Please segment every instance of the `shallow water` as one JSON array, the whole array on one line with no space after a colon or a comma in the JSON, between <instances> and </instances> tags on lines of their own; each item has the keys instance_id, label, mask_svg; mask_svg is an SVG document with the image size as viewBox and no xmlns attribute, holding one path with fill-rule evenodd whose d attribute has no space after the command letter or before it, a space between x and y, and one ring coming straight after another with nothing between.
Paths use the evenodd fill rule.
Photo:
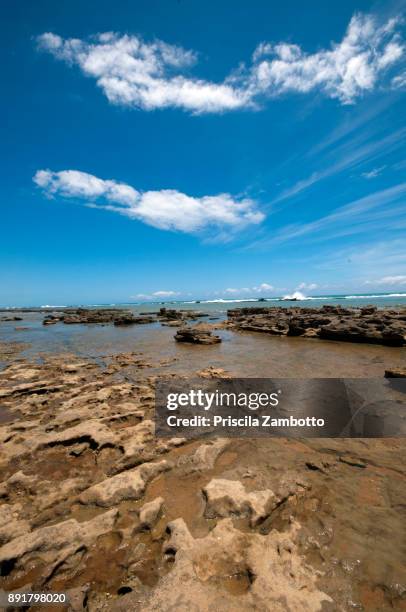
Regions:
<instances>
[{"instance_id":1,"label":"shallow water","mask_svg":"<svg viewBox=\"0 0 406 612\"><path fill-rule=\"evenodd\" d=\"M354 377L383 376L385 368L405 365L405 352L403 348L329 341L303 338L277 337L259 333L235 332L224 330L215 331L222 337L222 344L207 346L198 346L175 342L174 337L176 329L162 326L158 323L120 327L112 325L67 325L60 323L50 326L42 326L43 313L24 313L22 322L1 322L0 327L0 342L21 342L31 344L20 356L35 356L41 353L59 354L68 352L85 357L97 357L124 352L140 352L147 361L156 363L163 359L174 359L170 366L171 371L190 373L209 366L223 368L236 376L259 377ZM16 326L28 327L20 331L15 330Z\"/></svg>"}]
</instances>

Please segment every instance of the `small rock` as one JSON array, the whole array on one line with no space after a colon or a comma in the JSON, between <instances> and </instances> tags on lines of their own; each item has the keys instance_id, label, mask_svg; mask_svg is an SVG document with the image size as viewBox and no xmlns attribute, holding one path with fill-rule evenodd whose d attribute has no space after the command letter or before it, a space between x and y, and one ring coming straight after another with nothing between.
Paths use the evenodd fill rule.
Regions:
<instances>
[{"instance_id":1,"label":"small rock","mask_svg":"<svg viewBox=\"0 0 406 612\"><path fill-rule=\"evenodd\" d=\"M139 516L140 520L141 526L150 528L157 522L158 518L163 506L164 501L162 497L159 497L154 500L150 502L145 504L140 510Z\"/></svg>"},{"instance_id":2,"label":"small rock","mask_svg":"<svg viewBox=\"0 0 406 612\"><path fill-rule=\"evenodd\" d=\"M388 378L406 378L406 367L400 367L398 368L393 368L385 370L385 377Z\"/></svg>"},{"instance_id":3,"label":"small rock","mask_svg":"<svg viewBox=\"0 0 406 612\"><path fill-rule=\"evenodd\" d=\"M208 518L217 517L228 517L234 515L245 516L249 516L251 526L255 526L267 517L278 504L279 500L271 490L267 490L247 492L241 482L222 479L212 479L203 490L203 492L207 500L205 514Z\"/></svg>"},{"instance_id":4,"label":"small rock","mask_svg":"<svg viewBox=\"0 0 406 612\"><path fill-rule=\"evenodd\" d=\"M219 336L213 335L210 331L206 331L201 329L191 328L186 327L179 330L175 336L175 340L178 342L183 342L196 344L209 345L219 343L221 342L221 338Z\"/></svg>"}]
</instances>

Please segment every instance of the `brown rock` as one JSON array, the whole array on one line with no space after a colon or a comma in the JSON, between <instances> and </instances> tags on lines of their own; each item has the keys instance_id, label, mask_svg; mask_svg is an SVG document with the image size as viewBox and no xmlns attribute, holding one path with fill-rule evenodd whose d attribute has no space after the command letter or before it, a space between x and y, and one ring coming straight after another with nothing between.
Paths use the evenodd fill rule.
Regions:
<instances>
[{"instance_id":1,"label":"brown rock","mask_svg":"<svg viewBox=\"0 0 406 612\"><path fill-rule=\"evenodd\" d=\"M120 473L97 484L84 491L80 496L81 503L86 504L94 504L98 506L109 507L116 505L122 501L127 500L137 500L142 496L145 490L147 483L162 472L170 468L170 464L164 460L159 463L147 463L131 470Z\"/></svg>"},{"instance_id":2,"label":"brown rock","mask_svg":"<svg viewBox=\"0 0 406 612\"><path fill-rule=\"evenodd\" d=\"M392 368L385 370L385 377L388 378L406 378L406 367L400 367L398 368Z\"/></svg>"},{"instance_id":3,"label":"brown rock","mask_svg":"<svg viewBox=\"0 0 406 612\"><path fill-rule=\"evenodd\" d=\"M209 345L219 343L221 342L221 337L214 335L209 331L193 328L185 328L180 329L175 336L175 340L179 342L184 342L196 344L200 344Z\"/></svg>"},{"instance_id":4,"label":"brown rock","mask_svg":"<svg viewBox=\"0 0 406 612\"><path fill-rule=\"evenodd\" d=\"M159 497L148 503L144 504L140 510L139 516L140 520L141 526L151 528L157 521L161 512L163 505L164 501L162 497Z\"/></svg>"},{"instance_id":5,"label":"brown rock","mask_svg":"<svg viewBox=\"0 0 406 612\"><path fill-rule=\"evenodd\" d=\"M271 490L246 492L243 484L239 481L234 481L223 479L212 479L203 490L206 500L205 516L210 517L250 516L251 526L255 526L267 517L270 513L278 504L279 500Z\"/></svg>"}]
</instances>

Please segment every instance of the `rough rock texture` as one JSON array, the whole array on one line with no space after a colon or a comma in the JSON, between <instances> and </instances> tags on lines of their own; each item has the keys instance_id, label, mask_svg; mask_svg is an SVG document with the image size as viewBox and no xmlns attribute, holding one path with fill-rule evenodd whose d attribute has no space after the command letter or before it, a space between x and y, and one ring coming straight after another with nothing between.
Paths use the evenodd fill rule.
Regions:
<instances>
[{"instance_id":1,"label":"rough rock texture","mask_svg":"<svg viewBox=\"0 0 406 612\"><path fill-rule=\"evenodd\" d=\"M154 500L145 504L140 510L139 516L140 522L142 527L147 527L149 528L154 525L157 521L162 509L165 500L161 497L159 497Z\"/></svg>"},{"instance_id":2,"label":"rough rock texture","mask_svg":"<svg viewBox=\"0 0 406 612\"><path fill-rule=\"evenodd\" d=\"M317 612L322 609L322 603L332 601L330 597L316 587L317 573L307 566L299 555L294 541L300 526L296 524L292 525L290 531L282 534L274 530L265 537L257 534L245 534L234 527L230 519L223 520L204 538L194 539L182 518L169 523L170 538L164 550L168 559L174 559L174 567L154 591L141 599L139 608L145 611L160 610L177 610L184 612L191 609L206 612L214 610L227 612L259 610L276 612L297 611ZM123 603L131 609L134 596L129 595Z\"/></svg>"},{"instance_id":3,"label":"rough rock texture","mask_svg":"<svg viewBox=\"0 0 406 612\"><path fill-rule=\"evenodd\" d=\"M401 538L406 520L406 486L405 451L403 439L217 439L157 439L154 435L154 384L157 378L197 376L219 378L233 374L223 370L219 351L202 351L209 357L188 373L180 371L179 363L166 354L154 364L135 351L89 359L69 354L44 354L27 358L12 352L0 371L0 590L69 591L72 610L163 611L305 610L389 612L405 609L406 558ZM384 348L371 346L368 359L373 360ZM355 347L365 361L367 347ZM185 353L185 348L168 341L168 345Z\"/></svg>"},{"instance_id":4,"label":"rough rock texture","mask_svg":"<svg viewBox=\"0 0 406 612\"><path fill-rule=\"evenodd\" d=\"M152 316L141 316L137 317L131 314L124 314L126 315L119 316L114 319L114 326L123 326L137 324L147 324L155 322L156 319Z\"/></svg>"},{"instance_id":5,"label":"rough rock texture","mask_svg":"<svg viewBox=\"0 0 406 612\"><path fill-rule=\"evenodd\" d=\"M169 469L169 465L166 460L156 463L147 463L128 471L118 474L95 485L84 491L79 497L79 501L84 504L93 504L105 507L110 507L126 500L136 500L140 498L144 492L147 484L150 480L158 475L163 471Z\"/></svg>"},{"instance_id":6,"label":"rough rock texture","mask_svg":"<svg viewBox=\"0 0 406 612\"><path fill-rule=\"evenodd\" d=\"M209 345L219 343L221 342L221 338L218 336L212 334L211 331L207 331L204 329L186 327L179 329L175 336L175 340L178 342L185 342L195 344Z\"/></svg>"},{"instance_id":7,"label":"rough rock texture","mask_svg":"<svg viewBox=\"0 0 406 612\"><path fill-rule=\"evenodd\" d=\"M169 309L164 307L159 310L158 315L159 320L164 324L172 323L181 323L188 320L195 320L199 318L206 317L209 315L200 311L188 310L183 310Z\"/></svg>"},{"instance_id":8,"label":"rough rock texture","mask_svg":"<svg viewBox=\"0 0 406 612\"><path fill-rule=\"evenodd\" d=\"M311 337L332 340L381 344L392 346L402 346L406 344L406 308L401 308L397 310L379 310L373 306L368 306L360 309L326 305L319 309L311 308L295 308L265 307L236 309L228 311L228 320L230 326L241 330L263 332L275 335Z\"/></svg>"},{"instance_id":9,"label":"rough rock texture","mask_svg":"<svg viewBox=\"0 0 406 612\"><path fill-rule=\"evenodd\" d=\"M385 370L385 377L390 378L406 378L406 367L401 367L399 368L393 368Z\"/></svg>"},{"instance_id":10,"label":"rough rock texture","mask_svg":"<svg viewBox=\"0 0 406 612\"><path fill-rule=\"evenodd\" d=\"M217 517L242 516L249 516L251 526L255 526L264 520L277 506L280 501L271 490L255 491L247 492L243 484L239 481L234 481L222 479L213 479L203 490L206 500L206 504L205 515L210 518Z\"/></svg>"},{"instance_id":11,"label":"rough rock texture","mask_svg":"<svg viewBox=\"0 0 406 612\"><path fill-rule=\"evenodd\" d=\"M57 524L44 527L25 534L12 540L0 548L0 565L2 576L10 570L10 566L17 569L26 563L29 555L41 555L41 559L48 564L47 572L51 573L51 566L56 560L59 564L67 557L88 546L102 534L112 530L118 511L114 509L91 520L80 524L74 518Z\"/></svg>"},{"instance_id":12,"label":"rough rock texture","mask_svg":"<svg viewBox=\"0 0 406 612\"><path fill-rule=\"evenodd\" d=\"M211 469L213 468L216 461L229 445L230 440L218 438L218 439L206 443L199 446L192 456L188 456L187 461L189 462L190 470L195 471Z\"/></svg>"},{"instance_id":13,"label":"rough rock texture","mask_svg":"<svg viewBox=\"0 0 406 612\"><path fill-rule=\"evenodd\" d=\"M61 320L66 324L91 324L110 323L122 317L127 316L131 317L133 315L129 312L119 309L89 309L79 308L77 309L69 309L64 311L63 315L60 315Z\"/></svg>"},{"instance_id":14,"label":"rough rock texture","mask_svg":"<svg viewBox=\"0 0 406 612\"><path fill-rule=\"evenodd\" d=\"M90 309L84 308L69 308L67 309L59 309L54 312L50 312L45 309L46 314L43 320L43 326L51 325L61 322L68 324L113 324L117 326L124 326L138 324L146 324L155 322L158 320L165 325L175 326L180 325L188 320L196 320L200 318L209 316L205 313L192 310L181 310L162 308L158 312L146 313L141 313L139 317L132 312L117 308ZM16 316L3 319L9 321L16 321L23 319Z\"/></svg>"}]
</instances>

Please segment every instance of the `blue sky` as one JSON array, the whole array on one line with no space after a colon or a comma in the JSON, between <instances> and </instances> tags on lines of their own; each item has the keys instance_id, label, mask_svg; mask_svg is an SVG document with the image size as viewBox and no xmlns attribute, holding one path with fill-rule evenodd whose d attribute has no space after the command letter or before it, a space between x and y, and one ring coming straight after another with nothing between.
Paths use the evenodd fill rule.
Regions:
<instances>
[{"instance_id":1,"label":"blue sky","mask_svg":"<svg viewBox=\"0 0 406 612\"><path fill-rule=\"evenodd\" d=\"M405 214L406 183L405 138L405 2L267 2L168 0L97 2L61 2L4 2L0 27L2 51L1 148L3 175L1 183L0 305L17 305L117 302L144 299L272 296L300 291L307 295L406 291Z\"/></svg>"}]
</instances>

